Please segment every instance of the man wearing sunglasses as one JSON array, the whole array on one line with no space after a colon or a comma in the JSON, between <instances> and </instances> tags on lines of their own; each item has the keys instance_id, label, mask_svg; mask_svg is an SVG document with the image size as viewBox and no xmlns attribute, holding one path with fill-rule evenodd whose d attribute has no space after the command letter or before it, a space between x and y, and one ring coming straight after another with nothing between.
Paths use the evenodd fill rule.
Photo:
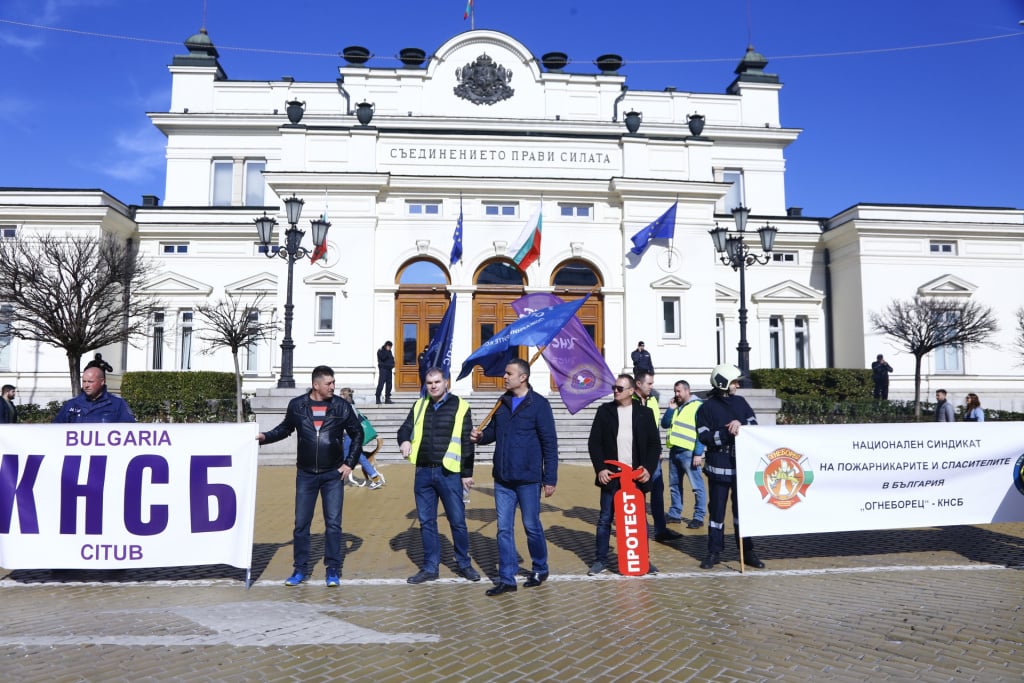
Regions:
<instances>
[{"instance_id":1,"label":"man wearing sunglasses","mask_svg":"<svg viewBox=\"0 0 1024 683\"><path fill-rule=\"evenodd\" d=\"M627 374L620 374L613 387L614 397L612 401L602 404L596 412L588 440L588 449L596 474L595 485L600 487L600 509L596 533L595 558L587 573L592 576L602 573L607 565L615 496L620 487L619 479L610 476L619 470L607 464L604 460L615 460L630 464L633 469L641 471L637 486L645 493L651 491L652 473L658 465L661 449L659 433L655 416L650 409L633 399L636 384L634 378ZM651 562L648 573L654 574L658 571Z\"/></svg>"}]
</instances>

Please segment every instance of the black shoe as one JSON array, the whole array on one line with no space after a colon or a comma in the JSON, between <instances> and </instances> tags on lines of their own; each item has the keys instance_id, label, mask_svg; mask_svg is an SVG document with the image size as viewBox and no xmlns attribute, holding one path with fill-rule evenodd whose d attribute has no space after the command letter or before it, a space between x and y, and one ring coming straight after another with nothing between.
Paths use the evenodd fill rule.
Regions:
<instances>
[{"instance_id":1,"label":"black shoe","mask_svg":"<svg viewBox=\"0 0 1024 683\"><path fill-rule=\"evenodd\" d=\"M682 522L682 518L671 516L666 516L666 524L678 524Z\"/></svg>"},{"instance_id":2,"label":"black shoe","mask_svg":"<svg viewBox=\"0 0 1024 683\"><path fill-rule=\"evenodd\" d=\"M530 576L523 584L524 588L536 587L541 585L548 578L549 574L547 573L534 572Z\"/></svg>"},{"instance_id":3,"label":"black shoe","mask_svg":"<svg viewBox=\"0 0 1024 683\"><path fill-rule=\"evenodd\" d=\"M690 521L687 525L686 529L698 529L703 527L703 521L694 519Z\"/></svg>"},{"instance_id":4,"label":"black shoe","mask_svg":"<svg viewBox=\"0 0 1024 683\"><path fill-rule=\"evenodd\" d=\"M654 539L655 541L663 543L682 538L682 534L673 530L665 528L667 529L655 534Z\"/></svg>"},{"instance_id":5,"label":"black shoe","mask_svg":"<svg viewBox=\"0 0 1024 683\"><path fill-rule=\"evenodd\" d=\"M457 576L473 582L478 582L481 578L480 574L471 566L459 567L454 572Z\"/></svg>"},{"instance_id":6,"label":"black shoe","mask_svg":"<svg viewBox=\"0 0 1024 683\"><path fill-rule=\"evenodd\" d=\"M395 402L390 399L386 399L385 402L385 404L395 404L393 403Z\"/></svg>"},{"instance_id":7,"label":"black shoe","mask_svg":"<svg viewBox=\"0 0 1024 683\"><path fill-rule=\"evenodd\" d=\"M376 404L381 406L382 402L378 397L376 400Z\"/></svg>"},{"instance_id":8,"label":"black shoe","mask_svg":"<svg viewBox=\"0 0 1024 683\"><path fill-rule=\"evenodd\" d=\"M430 572L422 569L416 574L408 578L406 583L413 584L420 584L429 581L433 581L439 578L438 572Z\"/></svg>"},{"instance_id":9,"label":"black shoe","mask_svg":"<svg viewBox=\"0 0 1024 683\"><path fill-rule=\"evenodd\" d=\"M659 570L658 569L653 563L649 563L649 567L647 573L647 575L655 575L659 574Z\"/></svg>"},{"instance_id":10,"label":"black shoe","mask_svg":"<svg viewBox=\"0 0 1024 683\"><path fill-rule=\"evenodd\" d=\"M744 564L751 567L759 569L765 568L764 562L760 560L756 554L751 552L745 554L744 559Z\"/></svg>"},{"instance_id":11,"label":"black shoe","mask_svg":"<svg viewBox=\"0 0 1024 683\"><path fill-rule=\"evenodd\" d=\"M509 592L516 592L518 587L514 584L507 584L502 582L489 589L484 593L488 596L497 596Z\"/></svg>"},{"instance_id":12,"label":"black shoe","mask_svg":"<svg viewBox=\"0 0 1024 683\"><path fill-rule=\"evenodd\" d=\"M705 569L712 569L716 564L720 563L720 557L719 553L711 553L700 563L700 568Z\"/></svg>"}]
</instances>

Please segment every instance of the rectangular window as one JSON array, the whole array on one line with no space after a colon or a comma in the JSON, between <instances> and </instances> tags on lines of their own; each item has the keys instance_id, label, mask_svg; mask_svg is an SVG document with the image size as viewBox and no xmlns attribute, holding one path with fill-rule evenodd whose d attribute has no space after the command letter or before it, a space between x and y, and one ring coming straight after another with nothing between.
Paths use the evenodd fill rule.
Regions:
<instances>
[{"instance_id":1,"label":"rectangular window","mask_svg":"<svg viewBox=\"0 0 1024 683\"><path fill-rule=\"evenodd\" d=\"M664 297L661 299L662 307L662 337L666 339L681 339L680 305L680 297Z\"/></svg>"},{"instance_id":2,"label":"rectangular window","mask_svg":"<svg viewBox=\"0 0 1024 683\"><path fill-rule=\"evenodd\" d=\"M806 316L797 316L794 320L795 361L795 367L800 368L808 368L808 347L809 321Z\"/></svg>"},{"instance_id":3,"label":"rectangular window","mask_svg":"<svg viewBox=\"0 0 1024 683\"><path fill-rule=\"evenodd\" d=\"M961 345L949 344L935 348L933 352L935 359L935 369L937 373L950 374L963 374L963 350ZM946 323L952 328L955 328L958 323L959 313L955 311L950 311L945 314Z\"/></svg>"},{"instance_id":4,"label":"rectangular window","mask_svg":"<svg viewBox=\"0 0 1024 683\"><path fill-rule=\"evenodd\" d=\"M245 161L245 184L244 193L246 206L264 206L265 184L263 173L266 167L266 162L261 160L257 161Z\"/></svg>"},{"instance_id":5,"label":"rectangular window","mask_svg":"<svg viewBox=\"0 0 1024 683\"><path fill-rule=\"evenodd\" d=\"M164 336L165 330L164 326L165 316L164 312L157 312L153 314L152 340L153 344L152 353L152 369L157 370L163 369L163 360Z\"/></svg>"},{"instance_id":6,"label":"rectangular window","mask_svg":"<svg viewBox=\"0 0 1024 683\"><path fill-rule=\"evenodd\" d=\"M319 333L330 333L334 331L334 294L316 294L318 315L317 318L317 327L316 331Z\"/></svg>"},{"instance_id":7,"label":"rectangular window","mask_svg":"<svg viewBox=\"0 0 1024 683\"><path fill-rule=\"evenodd\" d=\"M214 161L213 166L212 175L213 179L211 193L211 206L231 206L233 171L233 162L229 160L224 161Z\"/></svg>"},{"instance_id":8,"label":"rectangular window","mask_svg":"<svg viewBox=\"0 0 1024 683\"><path fill-rule=\"evenodd\" d=\"M771 316L769 322L769 367L774 368L781 368L782 356L781 341L782 343L782 320L781 316Z\"/></svg>"},{"instance_id":9,"label":"rectangular window","mask_svg":"<svg viewBox=\"0 0 1024 683\"><path fill-rule=\"evenodd\" d=\"M725 320L723 315L716 315L715 325L716 327L716 364L720 364L724 362L725 356Z\"/></svg>"},{"instance_id":10,"label":"rectangular window","mask_svg":"<svg viewBox=\"0 0 1024 683\"><path fill-rule=\"evenodd\" d=\"M932 240L929 244L929 250L931 254L953 255L957 255L957 244L953 241L944 241Z\"/></svg>"},{"instance_id":11,"label":"rectangular window","mask_svg":"<svg viewBox=\"0 0 1024 683\"><path fill-rule=\"evenodd\" d=\"M10 322L13 316L14 310L12 305L3 305L0 309L0 370L11 370L11 346L13 339Z\"/></svg>"},{"instance_id":12,"label":"rectangular window","mask_svg":"<svg viewBox=\"0 0 1024 683\"><path fill-rule=\"evenodd\" d=\"M180 352L179 370L191 370L193 326L193 312L187 310L180 313L180 339L181 343Z\"/></svg>"},{"instance_id":13,"label":"rectangular window","mask_svg":"<svg viewBox=\"0 0 1024 683\"><path fill-rule=\"evenodd\" d=\"M17 230L16 226L8 225L0 226L0 238L5 239L14 239L17 234Z\"/></svg>"},{"instance_id":14,"label":"rectangular window","mask_svg":"<svg viewBox=\"0 0 1024 683\"><path fill-rule=\"evenodd\" d=\"M189 243L160 243L160 254L165 255L186 254L189 250Z\"/></svg>"},{"instance_id":15,"label":"rectangular window","mask_svg":"<svg viewBox=\"0 0 1024 683\"><path fill-rule=\"evenodd\" d=\"M742 170L735 170L733 171L724 171L722 175L722 182L732 185L721 201L719 208L719 213L730 214L733 208L744 205L744 181Z\"/></svg>"},{"instance_id":16,"label":"rectangular window","mask_svg":"<svg viewBox=\"0 0 1024 683\"><path fill-rule=\"evenodd\" d=\"M246 367L245 372L248 374L254 374L258 373L259 367L258 363L259 359L259 341L251 341L246 348ZM259 327L259 310L250 310L247 314L250 332Z\"/></svg>"},{"instance_id":17,"label":"rectangular window","mask_svg":"<svg viewBox=\"0 0 1024 683\"><path fill-rule=\"evenodd\" d=\"M257 243L254 246L254 253L257 255L261 255L269 253L276 254L281 250L281 245L265 245Z\"/></svg>"},{"instance_id":18,"label":"rectangular window","mask_svg":"<svg viewBox=\"0 0 1024 683\"><path fill-rule=\"evenodd\" d=\"M771 255L772 257L772 262L777 263L797 264L797 252L791 251L773 251Z\"/></svg>"},{"instance_id":19,"label":"rectangular window","mask_svg":"<svg viewBox=\"0 0 1024 683\"><path fill-rule=\"evenodd\" d=\"M441 202L407 202L407 211L409 215L424 215L435 216L440 215Z\"/></svg>"},{"instance_id":20,"label":"rectangular window","mask_svg":"<svg viewBox=\"0 0 1024 683\"><path fill-rule=\"evenodd\" d=\"M560 214L563 217L592 218L593 214L593 204L559 204Z\"/></svg>"},{"instance_id":21,"label":"rectangular window","mask_svg":"<svg viewBox=\"0 0 1024 683\"><path fill-rule=\"evenodd\" d=\"M514 217L518 215L518 203L488 203L484 202L484 215L490 216Z\"/></svg>"}]
</instances>

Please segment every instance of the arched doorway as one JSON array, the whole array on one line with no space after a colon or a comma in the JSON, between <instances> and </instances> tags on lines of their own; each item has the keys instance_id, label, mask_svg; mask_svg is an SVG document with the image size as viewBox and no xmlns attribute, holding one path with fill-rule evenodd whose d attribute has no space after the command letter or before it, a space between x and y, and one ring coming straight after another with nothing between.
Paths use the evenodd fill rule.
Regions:
<instances>
[{"instance_id":1,"label":"arched doorway","mask_svg":"<svg viewBox=\"0 0 1024 683\"><path fill-rule=\"evenodd\" d=\"M604 338L603 299L599 291L603 281L598 271L589 263L580 259L572 259L561 263L554 269L551 282L554 294L566 301L578 300L590 292L595 291L588 300L577 312L577 316L602 356L604 355ZM551 390L558 390L552 379Z\"/></svg>"},{"instance_id":2,"label":"arched doorway","mask_svg":"<svg viewBox=\"0 0 1024 683\"><path fill-rule=\"evenodd\" d=\"M408 262L400 268L397 277L398 291L396 296L395 313L396 326L395 341L396 370L395 377L395 391L420 391L420 384L418 365L418 355L427 346L440 323L447 308L449 300L447 289L450 280L447 272L441 264L429 258L418 258Z\"/></svg>"},{"instance_id":3,"label":"arched doorway","mask_svg":"<svg viewBox=\"0 0 1024 683\"><path fill-rule=\"evenodd\" d=\"M519 318L510 303L524 295L525 276L515 263L508 259L494 259L481 265L473 277L476 288L473 303L473 349L477 348L505 327ZM503 378L485 377L480 368L476 367L473 372L473 390L504 390Z\"/></svg>"}]
</instances>

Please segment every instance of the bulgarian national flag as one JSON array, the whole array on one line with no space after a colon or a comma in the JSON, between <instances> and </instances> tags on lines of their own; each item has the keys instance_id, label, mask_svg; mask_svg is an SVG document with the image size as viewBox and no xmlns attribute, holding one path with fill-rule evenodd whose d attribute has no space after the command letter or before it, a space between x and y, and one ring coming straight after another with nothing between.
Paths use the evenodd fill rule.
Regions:
<instances>
[{"instance_id":1,"label":"bulgarian national flag","mask_svg":"<svg viewBox=\"0 0 1024 683\"><path fill-rule=\"evenodd\" d=\"M464 14L464 20L468 18L473 11L474 0L467 0L466 8Z\"/></svg>"},{"instance_id":2,"label":"bulgarian national flag","mask_svg":"<svg viewBox=\"0 0 1024 683\"><path fill-rule=\"evenodd\" d=\"M542 228L542 211L540 205L524 226L516 241L510 246L507 253L520 268L523 272L534 262L539 260L541 246Z\"/></svg>"}]
</instances>

